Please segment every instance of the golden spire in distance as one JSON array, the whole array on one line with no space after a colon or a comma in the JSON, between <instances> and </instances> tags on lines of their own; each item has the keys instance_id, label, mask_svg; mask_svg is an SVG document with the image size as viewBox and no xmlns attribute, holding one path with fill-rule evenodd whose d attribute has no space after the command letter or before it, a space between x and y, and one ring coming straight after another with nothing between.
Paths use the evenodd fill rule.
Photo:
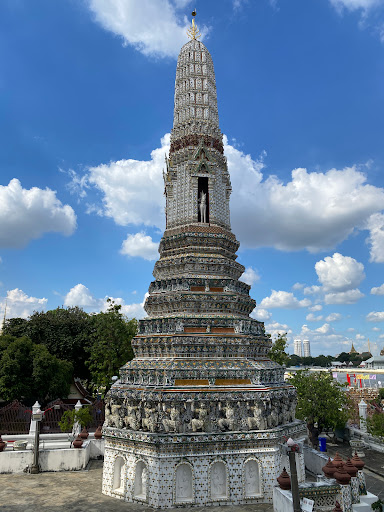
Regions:
<instances>
[{"instance_id":1,"label":"golden spire in distance","mask_svg":"<svg viewBox=\"0 0 384 512\"><path fill-rule=\"evenodd\" d=\"M195 22L194 18L196 15L196 8L192 13L192 27L188 30L187 31L187 35L192 39L197 39L201 37L201 33L200 32L195 24Z\"/></svg>"}]
</instances>

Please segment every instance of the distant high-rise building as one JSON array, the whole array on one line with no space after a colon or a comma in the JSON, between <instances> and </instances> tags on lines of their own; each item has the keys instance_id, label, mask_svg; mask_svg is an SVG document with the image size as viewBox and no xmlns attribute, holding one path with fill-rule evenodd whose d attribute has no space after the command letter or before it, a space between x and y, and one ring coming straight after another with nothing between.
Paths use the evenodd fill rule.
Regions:
<instances>
[{"instance_id":1,"label":"distant high-rise building","mask_svg":"<svg viewBox=\"0 0 384 512\"><path fill-rule=\"evenodd\" d=\"M304 357L309 357L311 356L310 347L310 341L308 340L303 340L303 347Z\"/></svg>"},{"instance_id":2,"label":"distant high-rise building","mask_svg":"<svg viewBox=\"0 0 384 512\"><path fill-rule=\"evenodd\" d=\"M294 342L294 354L300 357L303 357L302 345L302 341L299 339L295 339Z\"/></svg>"}]
</instances>

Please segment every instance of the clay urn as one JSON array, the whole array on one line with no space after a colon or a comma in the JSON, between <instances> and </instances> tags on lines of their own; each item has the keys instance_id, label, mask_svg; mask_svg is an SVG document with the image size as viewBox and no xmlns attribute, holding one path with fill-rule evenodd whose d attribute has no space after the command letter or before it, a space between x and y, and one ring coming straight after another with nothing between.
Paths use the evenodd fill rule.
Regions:
<instances>
[{"instance_id":1,"label":"clay urn","mask_svg":"<svg viewBox=\"0 0 384 512\"><path fill-rule=\"evenodd\" d=\"M352 463L350 458L349 457L344 465L344 469L352 476L350 477L356 477L358 471L356 467Z\"/></svg>"},{"instance_id":2,"label":"clay urn","mask_svg":"<svg viewBox=\"0 0 384 512\"><path fill-rule=\"evenodd\" d=\"M2 440L1 435L0 436L0 452L2 452L5 448L7 443Z\"/></svg>"},{"instance_id":3,"label":"clay urn","mask_svg":"<svg viewBox=\"0 0 384 512\"><path fill-rule=\"evenodd\" d=\"M333 476L337 468L334 465L330 458L328 458L328 461L324 467L322 467L322 470L327 478L333 478Z\"/></svg>"},{"instance_id":4,"label":"clay urn","mask_svg":"<svg viewBox=\"0 0 384 512\"><path fill-rule=\"evenodd\" d=\"M339 466L334 474L334 477L339 484L342 485L347 485L350 483L351 477L349 473L344 469L344 466Z\"/></svg>"},{"instance_id":5,"label":"clay urn","mask_svg":"<svg viewBox=\"0 0 384 512\"><path fill-rule=\"evenodd\" d=\"M86 440L88 438L89 434L85 427L84 427L79 435L80 435L81 439Z\"/></svg>"},{"instance_id":6,"label":"clay urn","mask_svg":"<svg viewBox=\"0 0 384 512\"><path fill-rule=\"evenodd\" d=\"M343 512L340 505L338 501L336 501L335 508L334 507L333 512Z\"/></svg>"},{"instance_id":7,"label":"clay urn","mask_svg":"<svg viewBox=\"0 0 384 512\"><path fill-rule=\"evenodd\" d=\"M333 460L333 465L337 468L344 465L344 461L343 460L337 451L336 454Z\"/></svg>"},{"instance_id":8,"label":"clay urn","mask_svg":"<svg viewBox=\"0 0 384 512\"><path fill-rule=\"evenodd\" d=\"M358 456L356 451L355 454L352 458L351 460L352 464L358 469L358 471L364 470L363 469L365 465L365 464Z\"/></svg>"},{"instance_id":9,"label":"clay urn","mask_svg":"<svg viewBox=\"0 0 384 512\"><path fill-rule=\"evenodd\" d=\"M76 439L72 442L74 448L81 448L83 443L83 439L82 439L79 434Z\"/></svg>"},{"instance_id":10,"label":"clay urn","mask_svg":"<svg viewBox=\"0 0 384 512\"><path fill-rule=\"evenodd\" d=\"M281 474L277 479L278 482L281 489L284 490L290 490L291 488L291 480L289 475L286 471L286 468L284 467L282 472Z\"/></svg>"},{"instance_id":11,"label":"clay urn","mask_svg":"<svg viewBox=\"0 0 384 512\"><path fill-rule=\"evenodd\" d=\"M94 436L94 438L98 440L102 438L102 434L101 429L103 428L99 425L96 430Z\"/></svg>"}]
</instances>

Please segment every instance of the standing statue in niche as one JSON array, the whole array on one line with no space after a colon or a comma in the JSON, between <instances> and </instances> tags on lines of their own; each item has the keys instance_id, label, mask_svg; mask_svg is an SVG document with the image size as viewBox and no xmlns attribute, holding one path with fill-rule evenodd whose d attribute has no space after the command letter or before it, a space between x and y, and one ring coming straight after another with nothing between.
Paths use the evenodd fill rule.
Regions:
<instances>
[{"instance_id":1,"label":"standing statue in niche","mask_svg":"<svg viewBox=\"0 0 384 512\"><path fill-rule=\"evenodd\" d=\"M199 202L200 204L200 220L202 223L206 223L206 212L207 208L206 195L204 192L205 191L201 191Z\"/></svg>"}]
</instances>

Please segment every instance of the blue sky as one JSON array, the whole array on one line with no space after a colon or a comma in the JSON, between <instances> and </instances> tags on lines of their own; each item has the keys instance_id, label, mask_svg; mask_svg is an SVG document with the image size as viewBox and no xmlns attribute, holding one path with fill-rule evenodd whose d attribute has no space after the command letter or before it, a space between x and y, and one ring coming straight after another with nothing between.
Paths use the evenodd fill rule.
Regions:
<instances>
[{"instance_id":1,"label":"blue sky","mask_svg":"<svg viewBox=\"0 0 384 512\"><path fill-rule=\"evenodd\" d=\"M150 282L158 244L164 227L162 169L172 123L176 60L180 47L188 40L185 32L193 7L198 9L197 21L215 65L220 121L232 181L231 226L241 243L238 260L246 266L245 280L252 285L251 293L258 305L252 316L265 322L268 333L288 332L291 345L295 337L310 339L313 354L334 354L350 348L352 341L359 350L366 350L368 338L374 353L384 347L384 124L384 0L219 0L204 1L170 0L57 0L3 0L0 4L0 312L3 316L7 297L7 317L22 316L63 305L79 305L92 312L105 308L105 297L114 297L128 316L143 316L142 304Z\"/></svg>"}]
</instances>

